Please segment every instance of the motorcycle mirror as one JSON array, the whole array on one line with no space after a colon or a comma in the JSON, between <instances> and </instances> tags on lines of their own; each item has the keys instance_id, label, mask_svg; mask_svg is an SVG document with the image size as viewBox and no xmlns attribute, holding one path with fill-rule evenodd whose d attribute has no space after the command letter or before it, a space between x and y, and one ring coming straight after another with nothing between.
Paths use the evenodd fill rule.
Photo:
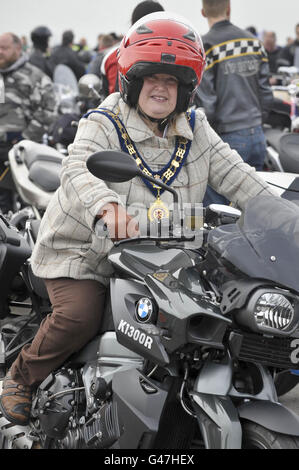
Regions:
<instances>
[{"instance_id":1,"label":"motorcycle mirror","mask_svg":"<svg viewBox=\"0 0 299 470\"><path fill-rule=\"evenodd\" d=\"M107 150L98 152L90 156L87 160L87 168L93 175L102 180L116 183L125 182L130 180L139 174L140 171L137 166L133 158L126 153L112 150Z\"/></svg>"},{"instance_id":2,"label":"motorcycle mirror","mask_svg":"<svg viewBox=\"0 0 299 470\"><path fill-rule=\"evenodd\" d=\"M100 79L97 75L93 74L87 74L82 76L79 80L78 84L79 88L79 93L86 98L93 98L91 97L101 98L99 93L101 89L102 84Z\"/></svg>"}]
</instances>

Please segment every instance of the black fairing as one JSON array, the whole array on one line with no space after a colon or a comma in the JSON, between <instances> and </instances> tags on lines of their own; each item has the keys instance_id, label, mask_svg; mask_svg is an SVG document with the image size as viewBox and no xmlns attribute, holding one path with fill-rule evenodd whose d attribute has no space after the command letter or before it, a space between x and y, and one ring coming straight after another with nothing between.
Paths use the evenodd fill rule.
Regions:
<instances>
[{"instance_id":1,"label":"black fairing","mask_svg":"<svg viewBox=\"0 0 299 470\"><path fill-rule=\"evenodd\" d=\"M299 208L291 202L278 197L270 196L258 196L249 201L239 221L235 224L218 227L210 232L208 239L208 244L219 256L220 261L229 263L250 278L267 280L299 292Z\"/></svg>"},{"instance_id":2,"label":"black fairing","mask_svg":"<svg viewBox=\"0 0 299 470\"><path fill-rule=\"evenodd\" d=\"M129 243L125 245L121 245L112 249L109 255L108 259L116 268L138 279L143 280L147 274L152 274L159 270L167 271L172 273L183 267L187 268L193 265L192 259L184 250L173 248L166 249L158 246L153 242L146 242L141 245L133 245Z\"/></svg>"},{"instance_id":3,"label":"black fairing","mask_svg":"<svg viewBox=\"0 0 299 470\"><path fill-rule=\"evenodd\" d=\"M223 336L231 320L221 315L218 309L199 296L195 298L191 291L187 290L182 283L169 273L160 271L145 276L145 286L135 281L120 279L111 279L111 292L113 319L119 343L136 352L142 356L160 365L167 365L170 361L169 354L188 344L208 345L223 350ZM136 304L141 297L149 297L157 308L149 323L141 323L136 316ZM147 339L140 344L140 333L135 333L138 329Z\"/></svg>"},{"instance_id":4,"label":"black fairing","mask_svg":"<svg viewBox=\"0 0 299 470\"><path fill-rule=\"evenodd\" d=\"M162 337L162 343L169 354L173 352L187 344L208 345L217 349L223 349L223 337L228 325L231 324L231 320L222 316L218 309L204 299L201 295L195 296L177 279L168 273L157 272L152 275L148 275L145 280L148 287L152 295L159 307L159 314L157 320L157 326L165 331Z\"/></svg>"},{"instance_id":5,"label":"black fairing","mask_svg":"<svg viewBox=\"0 0 299 470\"><path fill-rule=\"evenodd\" d=\"M122 424L124 431L119 440L120 449L135 449L141 446L142 438L147 437L151 443L158 431L160 419L168 394L168 388L146 377L136 369L132 369L115 374L112 385L114 401L118 404L119 420Z\"/></svg>"},{"instance_id":6,"label":"black fairing","mask_svg":"<svg viewBox=\"0 0 299 470\"><path fill-rule=\"evenodd\" d=\"M141 297L151 297L150 291L144 286L133 281L118 279L111 279L111 298L113 317L117 338L120 344L150 360L161 365L165 365L169 363L169 357L161 341L162 330L158 328L152 323L139 323L135 317L136 304ZM137 339L134 339L134 334L138 330L140 333ZM140 341L140 334L145 341Z\"/></svg>"},{"instance_id":7,"label":"black fairing","mask_svg":"<svg viewBox=\"0 0 299 470\"><path fill-rule=\"evenodd\" d=\"M3 216L0 216L0 287L1 285L0 294L0 318L5 316L7 312L7 299L12 282L23 264L31 255L31 249L25 240L17 231L10 227L10 226Z\"/></svg>"}]
</instances>

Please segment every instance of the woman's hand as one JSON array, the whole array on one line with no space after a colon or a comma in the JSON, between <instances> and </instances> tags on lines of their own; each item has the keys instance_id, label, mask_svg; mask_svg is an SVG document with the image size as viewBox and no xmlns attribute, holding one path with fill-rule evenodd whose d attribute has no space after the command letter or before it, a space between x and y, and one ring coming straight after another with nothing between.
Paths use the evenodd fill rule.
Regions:
<instances>
[{"instance_id":1,"label":"woman's hand","mask_svg":"<svg viewBox=\"0 0 299 470\"><path fill-rule=\"evenodd\" d=\"M130 216L127 212L125 208L120 205L116 203L109 203L104 205L98 217L100 219L106 224L110 237L113 242L128 238L138 237L140 234L139 230L139 226L135 219Z\"/></svg>"}]
</instances>

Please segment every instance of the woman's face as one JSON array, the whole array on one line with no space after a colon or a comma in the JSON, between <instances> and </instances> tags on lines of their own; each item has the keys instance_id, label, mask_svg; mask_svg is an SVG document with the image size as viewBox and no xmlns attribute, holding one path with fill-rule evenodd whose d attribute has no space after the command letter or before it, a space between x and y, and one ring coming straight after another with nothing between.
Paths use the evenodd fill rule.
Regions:
<instances>
[{"instance_id":1,"label":"woman's face","mask_svg":"<svg viewBox=\"0 0 299 470\"><path fill-rule=\"evenodd\" d=\"M143 112L151 117L158 119L165 118L175 110L177 101L178 85L178 81L174 76L166 74L156 74L144 77L144 81L142 89L139 96L138 104Z\"/></svg>"}]
</instances>

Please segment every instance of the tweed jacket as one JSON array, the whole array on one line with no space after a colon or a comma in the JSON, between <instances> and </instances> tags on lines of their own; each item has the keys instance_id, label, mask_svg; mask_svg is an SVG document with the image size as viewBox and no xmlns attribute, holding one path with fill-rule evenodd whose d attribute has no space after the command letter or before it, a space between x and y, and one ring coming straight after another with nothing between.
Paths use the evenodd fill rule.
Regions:
<instances>
[{"instance_id":1,"label":"tweed jacket","mask_svg":"<svg viewBox=\"0 0 299 470\"><path fill-rule=\"evenodd\" d=\"M76 279L94 279L106 284L113 273L113 269L107 259L107 254L113 245L110 239L97 237L94 230L95 220L103 205L109 202L126 203L131 207L148 207L155 201L155 197L139 176L126 183L109 183L98 179L89 172L86 166L87 157L97 151L108 149L121 149L115 126L107 117L97 113L93 113L80 121L74 143L69 146L69 156L64 159L61 175L61 185L53 196L42 220L36 245L32 255L32 271L38 276L44 278L70 277ZM165 137L157 137L140 117L135 109L130 108L120 97L120 93L113 93L100 105L117 113L124 124L131 139L135 143L137 150L153 171L161 170L169 161L174 150L176 136L180 135L192 141L189 154L178 176L172 183L172 187L178 192L180 202L200 203L203 199L208 183L237 206L243 208L249 198L262 194L273 194L265 182L260 179L253 168L244 163L240 156L221 140L209 125L205 116L200 110L196 110L195 126L193 133L185 113L180 114L173 125L169 128ZM167 205L172 205L172 195L165 191L161 196L161 200Z\"/></svg>"}]
</instances>

